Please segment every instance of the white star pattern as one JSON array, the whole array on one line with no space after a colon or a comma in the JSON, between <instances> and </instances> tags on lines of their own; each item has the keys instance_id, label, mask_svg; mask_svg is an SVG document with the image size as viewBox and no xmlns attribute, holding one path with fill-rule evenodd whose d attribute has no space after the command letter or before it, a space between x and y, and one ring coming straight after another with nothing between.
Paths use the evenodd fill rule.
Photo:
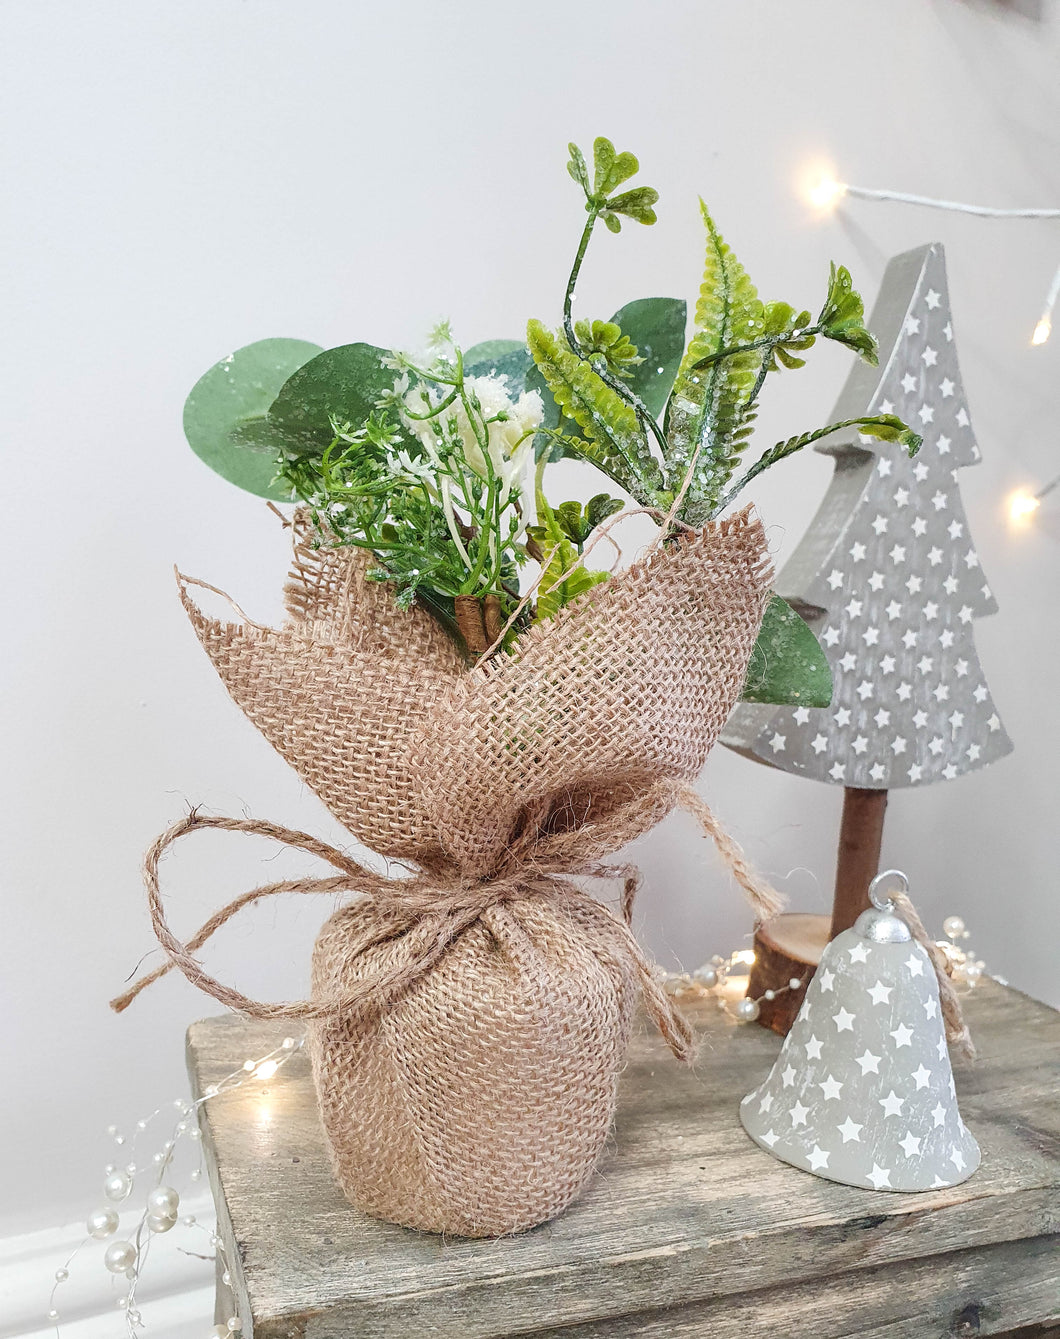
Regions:
<instances>
[{"instance_id":1,"label":"white star pattern","mask_svg":"<svg viewBox=\"0 0 1060 1339\"><path fill-rule=\"evenodd\" d=\"M863 963L867 961L868 957L868 952L864 943L860 941L848 950L848 954L851 962Z\"/></svg>"},{"instance_id":2,"label":"white star pattern","mask_svg":"<svg viewBox=\"0 0 1060 1339\"><path fill-rule=\"evenodd\" d=\"M918 1090L927 1086L931 1076L930 1072L921 1064L912 1076Z\"/></svg>"},{"instance_id":3,"label":"white star pattern","mask_svg":"<svg viewBox=\"0 0 1060 1339\"><path fill-rule=\"evenodd\" d=\"M842 1125L837 1127L837 1132L842 1135L844 1143L851 1142L860 1142L860 1133L863 1128L863 1124L857 1124L848 1116Z\"/></svg>"},{"instance_id":4,"label":"white star pattern","mask_svg":"<svg viewBox=\"0 0 1060 1339\"><path fill-rule=\"evenodd\" d=\"M889 1169L882 1168L874 1161L872 1169L867 1175L866 1179L869 1181L874 1189L878 1190L890 1185L890 1173Z\"/></svg>"},{"instance_id":5,"label":"white star pattern","mask_svg":"<svg viewBox=\"0 0 1060 1339\"><path fill-rule=\"evenodd\" d=\"M775 1133L771 1127L768 1131L761 1135L762 1142L772 1149L777 1142L779 1137Z\"/></svg>"},{"instance_id":6,"label":"white star pattern","mask_svg":"<svg viewBox=\"0 0 1060 1339\"><path fill-rule=\"evenodd\" d=\"M884 1116L901 1115L904 1104L904 1099L900 1098L892 1089L888 1096L884 1098L878 1099L878 1104L883 1108Z\"/></svg>"},{"instance_id":7,"label":"white star pattern","mask_svg":"<svg viewBox=\"0 0 1060 1339\"><path fill-rule=\"evenodd\" d=\"M909 970L911 975L919 977L923 974L924 959L915 953L911 953L910 957L905 964Z\"/></svg>"},{"instance_id":8,"label":"white star pattern","mask_svg":"<svg viewBox=\"0 0 1060 1339\"><path fill-rule=\"evenodd\" d=\"M816 1171L822 1168L827 1167L830 1154L820 1149L819 1145L815 1144L812 1150L807 1156L810 1169Z\"/></svg>"},{"instance_id":9,"label":"white star pattern","mask_svg":"<svg viewBox=\"0 0 1060 1339\"><path fill-rule=\"evenodd\" d=\"M887 1004L891 995L893 987L888 987L877 981L874 986L870 987L868 992L874 1004Z\"/></svg>"},{"instance_id":10,"label":"white star pattern","mask_svg":"<svg viewBox=\"0 0 1060 1339\"><path fill-rule=\"evenodd\" d=\"M828 969L824 969L819 974L818 978L821 990L824 992L829 992L833 990L834 986L834 973Z\"/></svg>"},{"instance_id":11,"label":"white star pattern","mask_svg":"<svg viewBox=\"0 0 1060 1339\"><path fill-rule=\"evenodd\" d=\"M910 1045L913 1034L911 1030L905 1024L900 1024L897 1029L893 1030L890 1034L894 1039L896 1048Z\"/></svg>"},{"instance_id":12,"label":"white star pattern","mask_svg":"<svg viewBox=\"0 0 1060 1339\"><path fill-rule=\"evenodd\" d=\"M838 1100L843 1086L844 1085L832 1076L823 1081L818 1085L821 1089L825 1100Z\"/></svg>"},{"instance_id":13,"label":"white star pattern","mask_svg":"<svg viewBox=\"0 0 1060 1339\"><path fill-rule=\"evenodd\" d=\"M909 1157L920 1154L921 1139L913 1136L911 1132L907 1131L906 1135L899 1142L906 1156Z\"/></svg>"},{"instance_id":14,"label":"white star pattern","mask_svg":"<svg viewBox=\"0 0 1060 1339\"><path fill-rule=\"evenodd\" d=\"M806 1118L809 1113L809 1108L797 1101L789 1112L793 1128L806 1124Z\"/></svg>"},{"instance_id":15,"label":"white star pattern","mask_svg":"<svg viewBox=\"0 0 1060 1339\"><path fill-rule=\"evenodd\" d=\"M882 1057L873 1055L866 1049L863 1055L855 1058L861 1069L863 1076L868 1073L879 1073L878 1065Z\"/></svg>"},{"instance_id":16,"label":"white star pattern","mask_svg":"<svg viewBox=\"0 0 1060 1339\"><path fill-rule=\"evenodd\" d=\"M820 1058L822 1043L816 1036L811 1036L807 1041L805 1047L807 1057L813 1059Z\"/></svg>"}]
</instances>

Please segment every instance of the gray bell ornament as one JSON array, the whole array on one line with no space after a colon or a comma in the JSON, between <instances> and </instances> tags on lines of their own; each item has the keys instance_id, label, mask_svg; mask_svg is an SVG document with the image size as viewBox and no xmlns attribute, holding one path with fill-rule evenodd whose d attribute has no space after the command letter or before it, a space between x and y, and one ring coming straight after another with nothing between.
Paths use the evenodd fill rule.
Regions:
<instances>
[{"instance_id":1,"label":"gray bell ornament","mask_svg":"<svg viewBox=\"0 0 1060 1339\"><path fill-rule=\"evenodd\" d=\"M958 1111L933 963L881 890L896 879L907 892L909 883L902 872L891 870L878 875L869 889L873 907L827 945L795 1022L766 1081L741 1102L740 1119L750 1138L777 1158L820 1177L867 1189L909 1192L952 1186L967 1180L979 1166L981 1152Z\"/></svg>"}]
</instances>

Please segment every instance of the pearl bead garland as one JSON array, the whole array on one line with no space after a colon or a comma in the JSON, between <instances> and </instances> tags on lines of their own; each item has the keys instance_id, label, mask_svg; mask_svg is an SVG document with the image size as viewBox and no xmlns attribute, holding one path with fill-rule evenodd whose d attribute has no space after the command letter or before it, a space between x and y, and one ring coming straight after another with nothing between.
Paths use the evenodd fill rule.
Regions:
<instances>
[{"instance_id":1,"label":"pearl bead garland","mask_svg":"<svg viewBox=\"0 0 1060 1339\"><path fill-rule=\"evenodd\" d=\"M92 1212L86 1220L86 1236L60 1268L55 1269L47 1319L60 1337L60 1313L55 1304L57 1291L70 1280L70 1266L76 1256L91 1240L108 1241L101 1260L105 1270L113 1276L124 1276L129 1282L128 1292L116 1298L116 1308L124 1313L126 1330L130 1339L138 1339L145 1320L135 1305L136 1292L151 1236L166 1234L178 1225L206 1233L219 1261L225 1283L232 1281L227 1254L221 1237L198 1224L195 1215L180 1216L180 1191L164 1181L182 1139L201 1153L201 1134L197 1114L206 1103L244 1084L268 1082L303 1046L303 1040L288 1036L272 1051L258 1059L245 1061L239 1069L210 1085L195 1103L177 1097L171 1105L178 1116L170 1137L165 1140L148 1165L154 1184L145 1197L144 1206L127 1239L113 1240L122 1222L116 1205L123 1205L132 1196L141 1167L131 1160L123 1169L111 1162L104 1167L103 1195L110 1203ZM237 1314L208 1332L217 1339L232 1339L243 1332L243 1319ZM134 1123L133 1143L142 1135L162 1112L161 1108ZM105 1131L115 1147L125 1147L126 1138L113 1123ZM192 1182L202 1181L202 1165L190 1171Z\"/></svg>"},{"instance_id":2,"label":"pearl bead garland","mask_svg":"<svg viewBox=\"0 0 1060 1339\"><path fill-rule=\"evenodd\" d=\"M744 996L733 1000L727 1000L724 993L739 978L734 970L741 966L750 967L754 961L753 950L737 950L725 958L716 955L690 974L667 974L662 981L666 990L677 997L701 997L719 992L716 996L718 1006L737 1022L746 1023L758 1020L761 1001ZM792 978L786 986L764 992L762 999L770 1001L786 991L799 989L804 983L800 978Z\"/></svg>"},{"instance_id":3,"label":"pearl bead garland","mask_svg":"<svg viewBox=\"0 0 1060 1339\"><path fill-rule=\"evenodd\" d=\"M753 950L736 950L727 959L716 955L690 974L680 973L664 973L662 979L664 987L668 993L677 997L696 998L724 991L727 984L735 982L734 968L753 965L755 958ZM987 965L960 948L953 941L970 937L964 922L960 916L947 916L943 922L943 930L948 939L936 941L949 960L952 978L957 983L974 987L982 977ZM784 986L765 990L760 1000L744 996L729 1001L721 994L717 995L717 1005L739 1023L755 1022L760 1015L762 1001L771 1002L785 992L798 990L808 983L812 970L803 978L792 976Z\"/></svg>"}]
</instances>

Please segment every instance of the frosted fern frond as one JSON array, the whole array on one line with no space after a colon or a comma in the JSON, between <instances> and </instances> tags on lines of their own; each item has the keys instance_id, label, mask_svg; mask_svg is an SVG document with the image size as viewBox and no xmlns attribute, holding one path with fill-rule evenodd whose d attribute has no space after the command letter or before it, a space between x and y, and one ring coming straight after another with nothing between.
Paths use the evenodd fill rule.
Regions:
<instances>
[{"instance_id":1,"label":"frosted fern frond","mask_svg":"<svg viewBox=\"0 0 1060 1339\"><path fill-rule=\"evenodd\" d=\"M682 519L693 525L700 525L709 517L723 488L735 469L754 409L752 400L763 361L762 349L723 355L727 350L754 340L764 332L764 308L748 275L718 231L704 202L700 202L707 233L707 253L704 274L695 312L695 330L678 373L670 401L667 423L668 456L667 484L673 491L680 487L698 447L699 455L682 509Z\"/></svg>"},{"instance_id":2,"label":"frosted fern frond","mask_svg":"<svg viewBox=\"0 0 1060 1339\"><path fill-rule=\"evenodd\" d=\"M563 338L549 331L537 320L528 323L527 344L535 363L563 413L581 428L585 440L569 440L567 444L607 474L627 492L644 505L655 505L663 482L660 468L651 453L644 430L633 407L603 382L588 362L576 357Z\"/></svg>"}]
</instances>

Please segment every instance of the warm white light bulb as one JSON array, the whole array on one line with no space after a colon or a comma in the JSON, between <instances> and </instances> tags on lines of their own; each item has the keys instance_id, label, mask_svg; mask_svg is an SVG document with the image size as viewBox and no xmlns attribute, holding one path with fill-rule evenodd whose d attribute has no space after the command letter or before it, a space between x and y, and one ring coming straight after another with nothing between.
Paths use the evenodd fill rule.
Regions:
<instances>
[{"instance_id":1,"label":"warm white light bulb","mask_svg":"<svg viewBox=\"0 0 1060 1339\"><path fill-rule=\"evenodd\" d=\"M266 1081L274 1076L279 1067L278 1062L270 1059L261 1062L256 1068L255 1075L257 1079Z\"/></svg>"},{"instance_id":2,"label":"warm white light bulb","mask_svg":"<svg viewBox=\"0 0 1060 1339\"><path fill-rule=\"evenodd\" d=\"M809 187L807 194L809 201L815 208L827 210L834 208L847 192L847 186L828 175L819 179Z\"/></svg>"},{"instance_id":3,"label":"warm white light bulb","mask_svg":"<svg viewBox=\"0 0 1060 1339\"><path fill-rule=\"evenodd\" d=\"M1032 495L1025 490L1018 490L1010 496L1008 507L1010 521L1018 527L1027 524L1031 516L1037 511L1041 504L1040 499Z\"/></svg>"},{"instance_id":4,"label":"warm white light bulb","mask_svg":"<svg viewBox=\"0 0 1060 1339\"><path fill-rule=\"evenodd\" d=\"M1052 324L1050 316L1043 316L1037 324L1032 335L1031 341L1032 345L1042 345L1050 338Z\"/></svg>"}]
</instances>

